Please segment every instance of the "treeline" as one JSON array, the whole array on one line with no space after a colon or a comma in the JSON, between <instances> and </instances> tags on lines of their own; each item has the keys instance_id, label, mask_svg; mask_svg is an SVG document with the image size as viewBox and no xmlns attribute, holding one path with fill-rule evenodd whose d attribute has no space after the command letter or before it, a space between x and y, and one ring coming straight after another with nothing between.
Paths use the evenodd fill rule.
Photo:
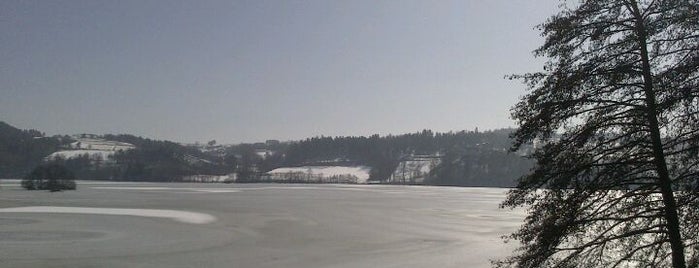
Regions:
<instances>
[{"instance_id":1,"label":"treeline","mask_svg":"<svg viewBox=\"0 0 699 268\"><path fill-rule=\"evenodd\" d=\"M509 135L514 129L501 129L489 131L479 132L479 130L441 133L435 133L430 130L401 135L358 137L316 137L294 142L275 144L277 151L262 144L245 144L229 147L226 153L238 155L238 181L260 181L259 175L278 167L310 165L365 165L371 167L370 181L387 182L401 161L417 155L439 155L443 158L440 165L431 172L425 183L437 185L482 186L512 186L517 178L530 169L532 162L519 155L507 152L511 143ZM257 154L262 148L275 152L264 157Z\"/></svg>"},{"instance_id":2,"label":"treeline","mask_svg":"<svg viewBox=\"0 0 699 268\"><path fill-rule=\"evenodd\" d=\"M129 135L106 135L99 137L106 140L129 143L135 145L135 149L116 152L107 159L103 159L98 155L85 155L74 157L68 159L57 157L47 160L47 156L66 147L75 140L68 136L59 136L47 137L38 130L22 130L0 121L0 178L19 178L25 176L34 168L44 163L58 164L66 167L75 174L78 179L130 180L137 181L178 181L185 176L201 174L220 175L228 174L235 171L236 163L235 158L228 158L206 154L195 148L188 147L174 142L155 140Z\"/></svg>"},{"instance_id":3,"label":"treeline","mask_svg":"<svg viewBox=\"0 0 699 268\"><path fill-rule=\"evenodd\" d=\"M425 183L431 185L468 186L497 187L514 187L516 179L527 173L532 167L534 163L531 159L526 158L519 155L500 150L496 150L470 149L461 147L454 147L442 156L441 164L435 167L429 175Z\"/></svg>"},{"instance_id":4,"label":"treeline","mask_svg":"<svg viewBox=\"0 0 699 268\"><path fill-rule=\"evenodd\" d=\"M14 127L4 122L0 121L0 178L17 178L25 175L35 167L40 164L44 157L60 148L62 142L60 137L47 137L42 133L36 130L22 130Z\"/></svg>"},{"instance_id":5,"label":"treeline","mask_svg":"<svg viewBox=\"0 0 699 268\"><path fill-rule=\"evenodd\" d=\"M289 142L269 141L265 143L243 144L226 146L216 145L214 141L208 143L208 148L197 146L187 146L168 141L156 140L130 135L102 135L102 139L133 144L135 149L116 152L107 159L102 159L96 155L84 155L68 159L52 158L51 162L65 166L80 179L128 180L135 181L179 181L189 175L224 175L235 173L238 182L253 182L262 181L265 173L276 168L310 165L363 165L371 167L370 181L387 184L400 162L421 155L439 155L441 162L426 177L424 183L438 185L483 186L513 186L515 179L527 172L532 165L531 161L519 155L507 152L511 143L509 136L513 129L500 129L489 131L468 131L437 133L427 130L403 135L331 137L324 136ZM46 137L37 130L20 130L0 121L0 177L21 177L43 161L46 156L61 149L74 140L67 136Z\"/></svg>"}]
</instances>

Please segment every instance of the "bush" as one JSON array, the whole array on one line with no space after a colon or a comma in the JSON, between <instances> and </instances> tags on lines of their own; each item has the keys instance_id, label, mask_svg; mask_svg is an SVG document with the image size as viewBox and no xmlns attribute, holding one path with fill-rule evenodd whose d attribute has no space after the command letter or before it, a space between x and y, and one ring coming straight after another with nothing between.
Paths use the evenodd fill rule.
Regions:
<instances>
[{"instance_id":1,"label":"bush","mask_svg":"<svg viewBox=\"0 0 699 268\"><path fill-rule=\"evenodd\" d=\"M33 171L23 178L21 185L28 190L48 190L52 192L66 190L76 190L75 176L71 171L60 165L54 164L44 165L36 167Z\"/></svg>"}]
</instances>

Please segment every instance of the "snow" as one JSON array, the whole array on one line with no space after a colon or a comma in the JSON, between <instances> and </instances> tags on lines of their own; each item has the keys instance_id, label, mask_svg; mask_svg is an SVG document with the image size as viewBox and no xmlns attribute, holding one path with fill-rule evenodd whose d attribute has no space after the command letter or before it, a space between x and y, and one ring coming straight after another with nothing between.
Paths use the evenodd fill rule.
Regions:
<instances>
[{"instance_id":1,"label":"snow","mask_svg":"<svg viewBox=\"0 0 699 268\"><path fill-rule=\"evenodd\" d=\"M183 158L187 163L192 164L212 164L212 162L208 160L202 158L187 154L186 153L183 157Z\"/></svg>"},{"instance_id":2,"label":"snow","mask_svg":"<svg viewBox=\"0 0 699 268\"><path fill-rule=\"evenodd\" d=\"M275 152L273 152L269 150L264 149L260 149L255 151L256 155L263 159L265 159L269 156L270 156Z\"/></svg>"},{"instance_id":3,"label":"snow","mask_svg":"<svg viewBox=\"0 0 699 268\"><path fill-rule=\"evenodd\" d=\"M111 151L128 150L136 148L134 145L127 143L107 140L95 138L78 138L76 142L71 143L70 147L76 149L98 150L105 151Z\"/></svg>"},{"instance_id":4,"label":"snow","mask_svg":"<svg viewBox=\"0 0 699 268\"><path fill-rule=\"evenodd\" d=\"M394 172L391 176L390 181L395 182L399 182L422 183L431 170L439 164L440 160L438 156L417 156L410 159L405 160L401 161Z\"/></svg>"},{"instance_id":5,"label":"snow","mask_svg":"<svg viewBox=\"0 0 699 268\"><path fill-rule=\"evenodd\" d=\"M43 206L30 206L27 207L0 208L0 213L4 212L9 213L57 213L80 214L114 215L127 216L153 217L158 218L167 218L181 222L195 224L203 224L210 223L216 220L216 217L209 214L194 212L174 210L148 209L135 209L113 208L83 207L65 207Z\"/></svg>"},{"instance_id":6,"label":"snow","mask_svg":"<svg viewBox=\"0 0 699 268\"><path fill-rule=\"evenodd\" d=\"M189 224L167 218L133 216L135 211L127 211L129 215L61 214L46 212L0 212L0 262L2 267L128 267L140 262L150 267L231 267L282 267L297 268L338 267L465 267L482 268L491 267L489 260L506 257L519 245L516 241L504 244L500 237L516 230L526 215L526 210L499 209L498 204L504 199L507 189L376 185L357 185L209 184L204 189L239 189L239 193L184 192L177 188L198 188L202 185L181 183L161 183L109 182L119 186L159 187L164 190L108 190L80 187L75 191L56 193L25 191L15 187L2 188L0 206L9 208L26 207L27 203L74 207L104 212L100 207L116 209L166 209L205 213L217 217L216 221L209 224ZM41 237L34 240L21 240L16 237ZM75 234L71 237L57 235L62 233ZM79 237L86 232L95 236Z\"/></svg>"},{"instance_id":7,"label":"snow","mask_svg":"<svg viewBox=\"0 0 699 268\"><path fill-rule=\"evenodd\" d=\"M280 178L288 174L306 174L312 177L321 179L326 178L347 176L356 178L356 183L366 183L368 179L371 168L366 166L303 166L299 167L288 167L278 168L268 172L274 178Z\"/></svg>"},{"instance_id":8,"label":"snow","mask_svg":"<svg viewBox=\"0 0 699 268\"><path fill-rule=\"evenodd\" d=\"M110 157L114 155L114 152L130 150L136 148L134 145L128 143L106 140L98 138L76 138L77 141L70 144L68 149L55 152L44 158L47 160L52 160L58 158L58 157L66 159L76 158L87 154L91 160L96 160L100 159L104 161L108 161Z\"/></svg>"},{"instance_id":9,"label":"snow","mask_svg":"<svg viewBox=\"0 0 699 268\"><path fill-rule=\"evenodd\" d=\"M150 191L176 191L174 192L181 191L198 192L207 193L233 193L240 192L240 189L226 188L208 188L174 187L142 187L120 186L98 186L96 187L90 187L93 189L119 190L127 190Z\"/></svg>"},{"instance_id":10,"label":"snow","mask_svg":"<svg viewBox=\"0 0 699 268\"><path fill-rule=\"evenodd\" d=\"M108 160L110 156L114 155L114 151L92 150L64 150L58 151L53 153L46 157L46 159L50 160L58 158L62 158L67 159L76 158L87 154L91 159L97 159L101 157L102 160Z\"/></svg>"},{"instance_id":11,"label":"snow","mask_svg":"<svg viewBox=\"0 0 699 268\"><path fill-rule=\"evenodd\" d=\"M235 181L236 177L236 173L230 173L232 174L224 175L196 175L186 176L182 178L182 181L189 182L210 182L208 183L215 182L230 182Z\"/></svg>"}]
</instances>

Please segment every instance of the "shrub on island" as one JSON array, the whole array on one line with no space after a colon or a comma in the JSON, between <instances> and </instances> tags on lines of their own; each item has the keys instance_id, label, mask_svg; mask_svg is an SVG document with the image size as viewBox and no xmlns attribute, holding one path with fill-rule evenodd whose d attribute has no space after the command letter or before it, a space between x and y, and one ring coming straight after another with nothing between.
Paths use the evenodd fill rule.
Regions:
<instances>
[{"instance_id":1,"label":"shrub on island","mask_svg":"<svg viewBox=\"0 0 699 268\"><path fill-rule=\"evenodd\" d=\"M21 183L22 187L28 190L48 190L52 192L67 190L76 190L75 176L72 172L63 166L56 164L50 164L48 165L43 165L36 167L33 171L23 178Z\"/></svg>"}]
</instances>

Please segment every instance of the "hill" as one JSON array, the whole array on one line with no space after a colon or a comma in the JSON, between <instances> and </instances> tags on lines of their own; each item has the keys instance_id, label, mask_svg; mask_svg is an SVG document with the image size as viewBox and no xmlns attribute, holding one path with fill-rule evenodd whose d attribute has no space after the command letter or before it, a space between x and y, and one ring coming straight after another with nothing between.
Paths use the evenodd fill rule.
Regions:
<instances>
[{"instance_id":1,"label":"hill","mask_svg":"<svg viewBox=\"0 0 699 268\"><path fill-rule=\"evenodd\" d=\"M233 172L232 165L224 165L223 158L205 153L199 150L173 142L156 140L130 135L101 135L84 134L72 136L59 136L47 137L40 131L31 129L27 130L22 130L0 121L0 178L15 178L22 177L41 163L51 162L66 166L80 179L128 180L143 181L178 181L187 176L203 174L216 175L223 175Z\"/></svg>"},{"instance_id":2,"label":"hill","mask_svg":"<svg viewBox=\"0 0 699 268\"><path fill-rule=\"evenodd\" d=\"M62 143L62 137L47 137L42 133L36 130L22 130L14 127L4 122L0 121L0 178L14 178L22 176L41 163L45 156L58 150Z\"/></svg>"},{"instance_id":3,"label":"hill","mask_svg":"<svg viewBox=\"0 0 699 268\"><path fill-rule=\"evenodd\" d=\"M514 129L502 129L480 132L476 130L444 133L434 133L429 130L401 135L333 137L316 137L291 142L268 141L264 143L229 145L218 145L213 141L203 145L185 145L169 141L151 139L124 134L59 136L48 137L36 130L21 130L0 121L0 177L20 177L42 162L52 162L65 165L80 179L122 180L137 181L221 181L256 182L274 181L281 182L343 182L507 187L513 186L516 179L530 169L533 163L522 156L527 152L515 154L507 151L511 143L508 136Z\"/></svg>"},{"instance_id":4,"label":"hill","mask_svg":"<svg viewBox=\"0 0 699 268\"><path fill-rule=\"evenodd\" d=\"M98 136L99 143L113 149L113 151L100 151L109 153L105 157L95 159L91 154L80 155L76 157L66 158L49 158L48 161L58 162L68 167L81 179L97 179L143 181L181 181L184 177L203 174L210 175L224 175L231 172L230 168L224 165L220 158L206 154L194 148L168 141L156 140L124 134L116 135L109 135ZM115 149L117 145L122 149ZM64 153L72 151L61 151Z\"/></svg>"},{"instance_id":5,"label":"hill","mask_svg":"<svg viewBox=\"0 0 699 268\"><path fill-rule=\"evenodd\" d=\"M369 168L369 177L367 181L373 183L447 185L470 186L493 186L506 187L513 186L515 181L532 167L533 162L524 157L527 152L511 153L508 150L511 143L509 135L514 129L499 129L490 131L467 131L440 133L434 133L430 130L400 135L357 137L317 137L267 146L267 143L245 144L231 146L225 151L229 155L235 155L237 160L238 181L247 182L270 181L288 182L292 181L309 182L324 182L317 176L323 172L314 172L315 167L339 167ZM280 171L294 170L297 172L278 172ZM265 152L264 158L257 152Z\"/></svg>"}]
</instances>

